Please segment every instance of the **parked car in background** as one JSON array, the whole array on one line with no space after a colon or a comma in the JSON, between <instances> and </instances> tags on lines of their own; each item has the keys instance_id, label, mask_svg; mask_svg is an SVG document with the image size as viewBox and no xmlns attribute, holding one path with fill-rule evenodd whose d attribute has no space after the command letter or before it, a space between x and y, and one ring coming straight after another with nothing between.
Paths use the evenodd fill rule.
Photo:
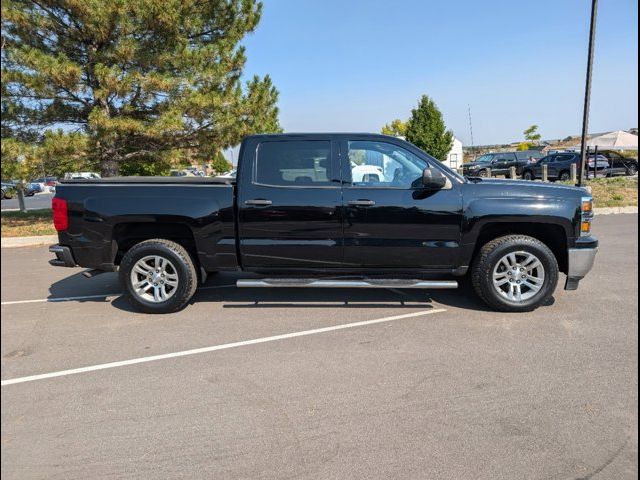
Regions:
<instances>
[{"instance_id":1,"label":"parked car in background","mask_svg":"<svg viewBox=\"0 0 640 480\"><path fill-rule=\"evenodd\" d=\"M530 158L540 158L542 155L537 151L530 151L502 152L484 154L474 161L463 165L463 174L467 176L476 177L487 177L490 169L491 175L501 175L510 176L512 167L516 167L516 175L521 175L524 169L530 162Z\"/></svg>"},{"instance_id":2,"label":"parked car in background","mask_svg":"<svg viewBox=\"0 0 640 480\"><path fill-rule=\"evenodd\" d=\"M27 185L27 188L35 193L40 193L44 192L44 188L41 184L33 182L29 182Z\"/></svg>"},{"instance_id":3,"label":"parked car in background","mask_svg":"<svg viewBox=\"0 0 640 480\"><path fill-rule=\"evenodd\" d=\"M522 178L526 180L542 179L543 166L546 165L547 169L547 178L551 181L569 181L571 178L571 165L574 164L578 165L581 159L580 152L566 152L548 155L539 160L537 163L528 165L523 169ZM598 155L597 163L595 158L590 158L588 164L589 171L587 173L587 177L593 177L595 172L595 177L603 177L608 175L609 163L605 157Z\"/></svg>"},{"instance_id":4,"label":"parked car in background","mask_svg":"<svg viewBox=\"0 0 640 480\"><path fill-rule=\"evenodd\" d=\"M609 165L609 176L616 176L625 175L632 176L638 174L638 162L637 158L622 155L618 152L610 150L599 150L598 155L607 158Z\"/></svg>"},{"instance_id":5,"label":"parked car in background","mask_svg":"<svg viewBox=\"0 0 640 480\"><path fill-rule=\"evenodd\" d=\"M216 175L214 178L222 180L227 180L227 181L236 179L237 171L237 169L233 169L220 175Z\"/></svg>"},{"instance_id":6,"label":"parked car in background","mask_svg":"<svg viewBox=\"0 0 640 480\"><path fill-rule=\"evenodd\" d=\"M97 173L93 172L67 172L69 173L65 173L64 179L66 180L71 179L100 179L101 175Z\"/></svg>"},{"instance_id":7,"label":"parked car in background","mask_svg":"<svg viewBox=\"0 0 640 480\"><path fill-rule=\"evenodd\" d=\"M1 197L3 200L6 199L11 199L16 193L16 187L14 183L12 182L7 182L3 181L2 183L1 181Z\"/></svg>"},{"instance_id":8,"label":"parked car in background","mask_svg":"<svg viewBox=\"0 0 640 480\"><path fill-rule=\"evenodd\" d=\"M169 176L174 177L196 176L192 171L184 169L185 170L171 170Z\"/></svg>"},{"instance_id":9,"label":"parked car in background","mask_svg":"<svg viewBox=\"0 0 640 480\"><path fill-rule=\"evenodd\" d=\"M42 191L46 191L54 189L58 183L58 178L54 176L48 176L46 177L41 177L33 180L29 183L36 183L40 185L42 189Z\"/></svg>"}]
</instances>

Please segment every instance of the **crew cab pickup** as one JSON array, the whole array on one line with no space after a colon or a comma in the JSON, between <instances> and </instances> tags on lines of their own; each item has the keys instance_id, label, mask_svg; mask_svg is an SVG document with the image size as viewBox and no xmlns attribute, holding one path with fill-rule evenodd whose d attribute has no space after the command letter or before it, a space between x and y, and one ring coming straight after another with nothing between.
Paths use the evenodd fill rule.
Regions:
<instances>
[{"instance_id":1,"label":"crew cab pickup","mask_svg":"<svg viewBox=\"0 0 640 480\"><path fill-rule=\"evenodd\" d=\"M215 272L242 271L257 274L237 281L237 287L457 288L459 280L467 275L480 298L497 311L528 311L548 302L556 287L560 272L566 273L566 289L573 290L592 267L599 242L590 234L594 203L585 189L511 180L463 177L408 142L380 134L266 134L247 137L241 145L236 179L189 177L136 177L64 180L57 188L53 203L53 216L60 243L49 248L55 255L51 265L88 268L87 276L109 271L118 271L127 298L141 311L153 313L172 312L186 307L200 283ZM375 170L377 175L353 175L353 171Z\"/></svg>"}]
</instances>

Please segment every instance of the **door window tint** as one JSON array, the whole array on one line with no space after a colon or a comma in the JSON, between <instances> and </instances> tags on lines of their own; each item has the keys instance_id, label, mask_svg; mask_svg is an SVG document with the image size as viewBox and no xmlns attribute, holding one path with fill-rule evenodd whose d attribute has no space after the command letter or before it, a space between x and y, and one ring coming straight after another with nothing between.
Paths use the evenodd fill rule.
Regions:
<instances>
[{"instance_id":1,"label":"door window tint","mask_svg":"<svg viewBox=\"0 0 640 480\"><path fill-rule=\"evenodd\" d=\"M386 142L364 141L349 141L348 146L348 157L351 169L352 185L362 187L385 187L410 189L419 186L421 182L423 170L429 166L427 162L405 149Z\"/></svg>"},{"instance_id":2,"label":"door window tint","mask_svg":"<svg viewBox=\"0 0 640 480\"><path fill-rule=\"evenodd\" d=\"M559 155L556 157L556 161L563 162L571 161L574 157L574 155L568 155L564 154L566 155Z\"/></svg>"},{"instance_id":3,"label":"door window tint","mask_svg":"<svg viewBox=\"0 0 640 480\"><path fill-rule=\"evenodd\" d=\"M276 141L261 143L258 148L254 172L254 182L261 184L283 186L326 186L331 185L331 165L330 154L331 150L330 141Z\"/></svg>"}]
</instances>

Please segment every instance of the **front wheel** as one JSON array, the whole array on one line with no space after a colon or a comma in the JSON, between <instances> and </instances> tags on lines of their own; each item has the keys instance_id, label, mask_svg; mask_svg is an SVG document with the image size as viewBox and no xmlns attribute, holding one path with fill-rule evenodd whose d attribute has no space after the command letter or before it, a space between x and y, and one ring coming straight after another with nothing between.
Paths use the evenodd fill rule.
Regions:
<instances>
[{"instance_id":1,"label":"front wheel","mask_svg":"<svg viewBox=\"0 0 640 480\"><path fill-rule=\"evenodd\" d=\"M134 246L124 255L120 267L120 279L125 287L125 295L130 303L138 310L147 313L171 313L184 308L194 295L198 284L198 274L191 257L184 247L172 241L161 239L153 239L141 242Z\"/></svg>"},{"instance_id":2,"label":"front wheel","mask_svg":"<svg viewBox=\"0 0 640 480\"><path fill-rule=\"evenodd\" d=\"M532 172L530 171L525 171L523 174L523 179L529 181L535 180Z\"/></svg>"},{"instance_id":3,"label":"front wheel","mask_svg":"<svg viewBox=\"0 0 640 480\"><path fill-rule=\"evenodd\" d=\"M474 261L471 274L474 288L479 297L494 310L506 312L522 312L531 311L548 302L556 288L559 274L557 261L553 253L545 244L534 238L522 235L509 235L492 240L483 246Z\"/></svg>"},{"instance_id":4,"label":"front wheel","mask_svg":"<svg viewBox=\"0 0 640 480\"><path fill-rule=\"evenodd\" d=\"M637 174L638 173L638 169L637 165L632 165L634 164L627 166L627 175L629 176L633 176Z\"/></svg>"},{"instance_id":5,"label":"front wheel","mask_svg":"<svg viewBox=\"0 0 640 480\"><path fill-rule=\"evenodd\" d=\"M559 180L565 182L570 180L571 178L570 172L564 171L560 173Z\"/></svg>"}]
</instances>

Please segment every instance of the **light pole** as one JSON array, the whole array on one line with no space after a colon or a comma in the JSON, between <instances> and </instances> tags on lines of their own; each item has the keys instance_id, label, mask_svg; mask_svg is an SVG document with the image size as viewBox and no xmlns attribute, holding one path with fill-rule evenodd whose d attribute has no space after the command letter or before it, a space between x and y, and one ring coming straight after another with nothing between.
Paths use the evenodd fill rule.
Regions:
<instances>
[{"instance_id":1,"label":"light pole","mask_svg":"<svg viewBox=\"0 0 640 480\"><path fill-rule=\"evenodd\" d=\"M588 128L590 101L593 60L596 26L597 6L598 0L592 0L590 28L588 52L584 102L582 135L581 140L581 159L579 167L577 186L582 186L587 157L586 144L586 138L588 134Z\"/></svg>"}]
</instances>

